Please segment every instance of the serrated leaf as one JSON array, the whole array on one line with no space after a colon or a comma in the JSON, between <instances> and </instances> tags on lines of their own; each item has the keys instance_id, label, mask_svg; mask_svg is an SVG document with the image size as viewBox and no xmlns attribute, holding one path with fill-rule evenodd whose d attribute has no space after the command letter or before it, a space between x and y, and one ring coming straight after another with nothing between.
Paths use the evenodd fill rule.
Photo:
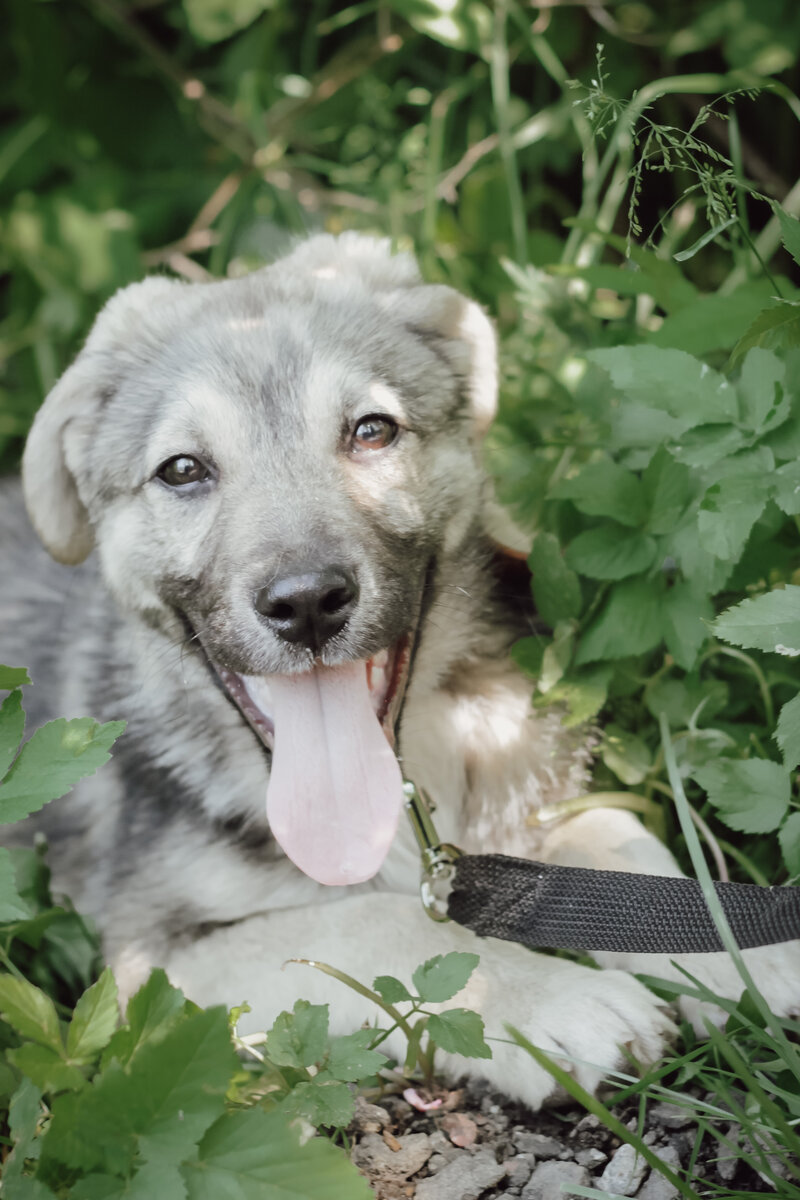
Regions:
<instances>
[{"instance_id":1,"label":"serrated leaf","mask_svg":"<svg viewBox=\"0 0 800 1200\"><path fill-rule=\"evenodd\" d=\"M587 357L608 372L615 387L636 403L668 414L692 425L713 422L735 421L738 417L735 391L725 378L706 364L681 350L661 348L649 345L637 345L595 350L588 353Z\"/></svg>"},{"instance_id":2,"label":"serrated leaf","mask_svg":"<svg viewBox=\"0 0 800 1200\"><path fill-rule=\"evenodd\" d=\"M373 988L388 1004L395 1004L399 1002L412 1000L412 996L401 981L392 976L378 976L373 982Z\"/></svg>"},{"instance_id":3,"label":"serrated leaf","mask_svg":"<svg viewBox=\"0 0 800 1200\"><path fill-rule=\"evenodd\" d=\"M710 637L710 624L713 617L713 611L710 599L705 593L698 592L692 584L684 581L675 584L668 591L664 600L664 614L665 618L664 635L668 651L679 666L688 671L693 668L700 650Z\"/></svg>"},{"instance_id":4,"label":"serrated leaf","mask_svg":"<svg viewBox=\"0 0 800 1200\"><path fill-rule=\"evenodd\" d=\"M773 497L778 506L788 515L795 516L800 514L800 461L792 461L779 468L772 477Z\"/></svg>"},{"instance_id":5,"label":"serrated leaf","mask_svg":"<svg viewBox=\"0 0 800 1200\"><path fill-rule=\"evenodd\" d=\"M605 727L600 748L600 753L604 763L621 781L629 786L634 786L644 780L652 767L652 754L646 743L639 737L616 724L611 723Z\"/></svg>"},{"instance_id":6,"label":"serrated leaf","mask_svg":"<svg viewBox=\"0 0 800 1200\"><path fill-rule=\"evenodd\" d=\"M747 599L722 613L715 621L713 627L716 636L737 646L775 652L790 658L800 656L800 586L787 585L760 596Z\"/></svg>"},{"instance_id":7,"label":"serrated leaf","mask_svg":"<svg viewBox=\"0 0 800 1200\"><path fill-rule=\"evenodd\" d=\"M106 1046L115 1030L119 1020L119 1010L117 986L110 968L106 968L98 979L78 1000L67 1033L67 1055L72 1061L88 1062Z\"/></svg>"},{"instance_id":8,"label":"serrated leaf","mask_svg":"<svg viewBox=\"0 0 800 1200\"><path fill-rule=\"evenodd\" d=\"M22 698L20 690L14 690L8 695L0 708L0 778L2 778L11 764L18 749L24 733L25 721L25 714L22 708Z\"/></svg>"},{"instance_id":9,"label":"serrated leaf","mask_svg":"<svg viewBox=\"0 0 800 1200\"><path fill-rule=\"evenodd\" d=\"M800 876L800 811L790 814L780 829L778 837L784 862L790 877L795 878Z\"/></svg>"},{"instance_id":10,"label":"serrated leaf","mask_svg":"<svg viewBox=\"0 0 800 1200\"><path fill-rule=\"evenodd\" d=\"M635 530L626 529L618 525L606 524L579 534L569 545L565 556L568 565L587 577L598 580L615 581L646 571L654 562L656 555L656 543L653 538Z\"/></svg>"},{"instance_id":11,"label":"serrated leaf","mask_svg":"<svg viewBox=\"0 0 800 1200\"><path fill-rule=\"evenodd\" d=\"M376 1035L372 1029L362 1029L348 1035L337 1037L331 1040L329 1053L326 1063L326 1070L336 1080L353 1082L365 1079L377 1073L385 1064L388 1059L381 1052L368 1048Z\"/></svg>"},{"instance_id":12,"label":"serrated leaf","mask_svg":"<svg viewBox=\"0 0 800 1200\"><path fill-rule=\"evenodd\" d=\"M758 759L742 760L720 759L704 766L695 772L695 779L704 789L720 820L730 828L748 833L766 833L776 830L787 812L790 796L790 780L787 771L781 766L768 760Z\"/></svg>"},{"instance_id":13,"label":"serrated leaf","mask_svg":"<svg viewBox=\"0 0 800 1200\"><path fill-rule=\"evenodd\" d=\"M256 1108L227 1114L210 1128L201 1141L196 1159L181 1166L190 1200L296 1200L305 1197L315 1200L371 1200L372 1190L340 1149L324 1138L314 1138L301 1145L299 1131L289 1123L279 1109L268 1113Z\"/></svg>"},{"instance_id":14,"label":"serrated leaf","mask_svg":"<svg viewBox=\"0 0 800 1200\"><path fill-rule=\"evenodd\" d=\"M735 562L740 557L754 524L760 517L765 507L770 484L768 478L751 476L740 478L724 478L710 487L705 493L698 516L698 531L700 543L708 552L725 561Z\"/></svg>"},{"instance_id":15,"label":"serrated leaf","mask_svg":"<svg viewBox=\"0 0 800 1200\"><path fill-rule=\"evenodd\" d=\"M430 1016L426 1030L437 1046L446 1052L477 1058L492 1058L492 1052L484 1039L484 1023L479 1014L470 1010L455 1008Z\"/></svg>"},{"instance_id":16,"label":"serrated leaf","mask_svg":"<svg viewBox=\"0 0 800 1200\"><path fill-rule=\"evenodd\" d=\"M665 591L659 582L637 577L614 585L604 606L579 642L575 661L578 666L601 660L616 659L644 653L654 648L661 641L664 631L663 599Z\"/></svg>"},{"instance_id":17,"label":"serrated leaf","mask_svg":"<svg viewBox=\"0 0 800 1200\"><path fill-rule=\"evenodd\" d=\"M326 1051L328 1035L328 1005L314 1005L299 999L294 1006L293 1013L281 1012L267 1035L266 1051L269 1058L275 1065L299 1068L311 1066L322 1059Z\"/></svg>"},{"instance_id":18,"label":"serrated leaf","mask_svg":"<svg viewBox=\"0 0 800 1200\"><path fill-rule=\"evenodd\" d=\"M572 728L589 720L599 712L606 700L613 668L609 665L580 669L559 682L548 694L548 703L557 703L566 705L567 711L560 723L566 728Z\"/></svg>"},{"instance_id":19,"label":"serrated leaf","mask_svg":"<svg viewBox=\"0 0 800 1200\"><path fill-rule=\"evenodd\" d=\"M49 1047L31 1042L27 1042L17 1048L8 1050L7 1054L10 1061L44 1093L52 1094L64 1091L80 1090L87 1085L86 1078L77 1067L65 1062L61 1056Z\"/></svg>"},{"instance_id":20,"label":"serrated leaf","mask_svg":"<svg viewBox=\"0 0 800 1200\"><path fill-rule=\"evenodd\" d=\"M512 659L525 674L534 679L538 679L541 673L544 654L548 644L547 640L538 634L518 639L511 648L510 654Z\"/></svg>"},{"instance_id":21,"label":"serrated leaf","mask_svg":"<svg viewBox=\"0 0 800 1200\"><path fill-rule=\"evenodd\" d=\"M758 348L774 351L786 351L800 346L800 305L797 301L777 300L771 307L767 308L758 315L736 344L731 354L730 368L735 369L751 349Z\"/></svg>"},{"instance_id":22,"label":"serrated leaf","mask_svg":"<svg viewBox=\"0 0 800 1200\"><path fill-rule=\"evenodd\" d=\"M7 923L27 920L33 915L30 907L20 895L17 889L13 860L8 850L0 847L0 923Z\"/></svg>"},{"instance_id":23,"label":"serrated leaf","mask_svg":"<svg viewBox=\"0 0 800 1200\"><path fill-rule=\"evenodd\" d=\"M88 717L68 721L62 718L48 723L37 730L23 748L0 785L0 824L7 824L21 819L69 791L78 780L92 774L110 758L110 747L125 729L125 722L112 722L102 725Z\"/></svg>"},{"instance_id":24,"label":"serrated leaf","mask_svg":"<svg viewBox=\"0 0 800 1200\"><path fill-rule=\"evenodd\" d=\"M773 201L773 209L779 220L781 229L781 238L784 246L796 263L800 266L800 221L786 212L779 204Z\"/></svg>"},{"instance_id":25,"label":"serrated leaf","mask_svg":"<svg viewBox=\"0 0 800 1200\"><path fill-rule=\"evenodd\" d=\"M28 1038L40 1044L51 1048L63 1057L63 1047L57 1014L52 1000L41 990L25 980L2 974L0 978L0 1015L24 1038Z\"/></svg>"},{"instance_id":26,"label":"serrated leaf","mask_svg":"<svg viewBox=\"0 0 800 1200\"><path fill-rule=\"evenodd\" d=\"M565 564L557 538L548 533L538 533L528 563L532 574L531 586L537 610L547 624L553 627L560 621L577 618L581 608L581 593L578 578Z\"/></svg>"},{"instance_id":27,"label":"serrated leaf","mask_svg":"<svg viewBox=\"0 0 800 1200\"><path fill-rule=\"evenodd\" d=\"M781 750L786 769L790 770L800 765L800 694L788 702L781 708L774 736Z\"/></svg>"},{"instance_id":28,"label":"serrated leaf","mask_svg":"<svg viewBox=\"0 0 800 1200\"><path fill-rule=\"evenodd\" d=\"M649 513L646 528L652 534L663 534L671 532L676 526L693 495L694 490L689 469L685 465L678 462L662 447L655 454L642 475L642 484L646 495Z\"/></svg>"},{"instance_id":29,"label":"serrated leaf","mask_svg":"<svg viewBox=\"0 0 800 1200\"><path fill-rule=\"evenodd\" d=\"M775 291L767 279L749 281L730 293L702 295L673 314L668 315L658 329L646 338L650 344L662 347L679 349L695 356L703 357L715 351L732 347L756 318Z\"/></svg>"},{"instance_id":30,"label":"serrated leaf","mask_svg":"<svg viewBox=\"0 0 800 1200\"><path fill-rule=\"evenodd\" d=\"M106 1065L115 1057L126 1064L140 1047L151 1041L156 1042L165 1036L183 1016L185 1000L182 992L170 984L164 971L159 968L152 971L148 979L129 1001L126 1010L126 1026L118 1030L109 1041L102 1058L102 1066Z\"/></svg>"},{"instance_id":31,"label":"serrated leaf","mask_svg":"<svg viewBox=\"0 0 800 1200\"><path fill-rule=\"evenodd\" d=\"M747 355L743 362L737 388L740 406L740 420L744 426L759 433L778 426L790 416L790 405L784 394L784 365L772 352L754 347Z\"/></svg>"},{"instance_id":32,"label":"serrated leaf","mask_svg":"<svg viewBox=\"0 0 800 1200\"><path fill-rule=\"evenodd\" d=\"M636 475L610 460L587 464L575 477L560 481L550 493L551 498L571 500L578 510L590 516L608 516L626 526L636 526L643 520L646 510L645 495L640 481Z\"/></svg>"},{"instance_id":33,"label":"serrated leaf","mask_svg":"<svg viewBox=\"0 0 800 1200\"><path fill-rule=\"evenodd\" d=\"M670 452L676 460L690 467L702 470L709 468L746 447L748 439L743 431L737 427L718 424L702 424L684 433L670 445Z\"/></svg>"},{"instance_id":34,"label":"serrated leaf","mask_svg":"<svg viewBox=\"0 0 800 1200\"><path fill-rule=\"evenodd\" d=\"M23 1079L11 1098L9 1105L8 1124L14 1148L3 1164L2 1174L3 1194L12 1200L15 1195L22 1196L23 1172L26 1159L38 1158L40 1144L37 1136L37 1127L44 1114L42 1103L42 1093L30 1079ZM42 1185L41 1197L53 1195ZM29 1200L38 1200L34 1191Z\"/></svg>"},{"instance_id":35,"label":"serrated leaf","mask_svg":"<svg viewBox=\"0 0 800 1200\"><path fill-rule=\"evenodd\" d=\"M452 952L445 955L437 955L421 965L414 971L412 979L420 998L426 1003L441 1002L448 1000L458 993L466 984L479 962L479 955L466 952Z\"/></svg>"},{"instance_id":36,"label":"serrated leaf","mask_svg":"<svg viewBox=\"0 0 800 1200\"><path fill-rule=\"evenodd\" d=\"M281 1103L281 1111L292 1117L300 1117L308 1121L316 1127L346 1127L352 1119L354 1110L354 1096L344 1082L333 1080L314 1080L307 1082L301 1082L295 1085Z\"/></svg>"},{"instance_id":37,"label":"serrated leaf","mask_svg":"<svg viewBox=\"0 0 800 1200\"><path fill-rule=\"evenodd\" d=\"M26 685L30 685L31 681L26 668L11 667L4 665L0 665L0 690L12 690Z\"/></svg>"}]
</instances>

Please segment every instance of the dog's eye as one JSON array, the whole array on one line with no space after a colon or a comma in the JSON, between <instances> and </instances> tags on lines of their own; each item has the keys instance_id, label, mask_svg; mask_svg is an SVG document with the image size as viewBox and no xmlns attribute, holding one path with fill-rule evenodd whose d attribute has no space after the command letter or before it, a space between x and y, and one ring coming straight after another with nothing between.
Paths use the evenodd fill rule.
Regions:
<instances>
[{"instance_id":1,"label":"dog's eye","mask_svg":"<svg viewBox=\"0 0 800 1200\"><path fill-rule=\"evenodd\" d=\"M178 455L161 465L156 476L171 487L179 487L204 482L211 478L211 472L207 466L199 460L190 455Z\"/></svg>"},{"instance_id":2,"label":"dog's eye","mask_svg":"<svg viewBox=\"0 0 800 1200\"><path fill-rule=\"evenodd\" d=\"M398 427L395 421L388 417L380 415L370 415L360 420L353 433L351 443L353 450L376 450L384 448L394 441L398 432Z\"/></svg>"}]
</instances>

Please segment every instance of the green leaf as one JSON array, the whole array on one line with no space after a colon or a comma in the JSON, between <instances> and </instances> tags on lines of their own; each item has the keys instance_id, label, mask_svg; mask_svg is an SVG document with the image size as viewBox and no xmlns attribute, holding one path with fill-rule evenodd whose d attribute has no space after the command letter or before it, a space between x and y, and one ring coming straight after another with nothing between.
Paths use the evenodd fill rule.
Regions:
<instances>
[{"instance_id":1,"label":"green leaf","mask_svg":"<svg viewBox=\"0 0 800 1200\"><path fill-rule=\"evenodd\" d=\"M72 1061L89 1062L106 1046L115 1030L119 1020L119 1011L117 986L110 968L106 968L98 979L78 1000L67 1034L67 1055Z\"/></svg>"},{"instance_id":2,"label":"green leaf","mask_svg":"<svg viewBox=\"0 0 800 1200\"><path fill-rule=\"evenodd\" d=\"M522 671L531 678L539 679L542 669L544 654L548 645L547 639L540 635L532 635L520 639L511 646L511 658Z\"/></svg>"},{"instance_id":3,"label":"green leaf","mask_svg":"<svg viewBox=\"0 0 800 1200\"><path fill-rule=\"evenodd\" d=\"M0 978L0 1015L24 1038L28 1038L40 1044L51 1048L63 1057L63 1047L57 1014L52 1000L43 991L24 980L3 974Z\"/></svg>"},{"instance_id":4,"label":"green leaf","mask_svg":"<svg viewBox=\"0 0 800 1200\"><path fill-rule=\"evenodd\" d=\"M777 202L773 202L772 207L779 220L781 228L781 236L783 245L798 265L800 265L800 222L794 217L789 215Z\"/></svg>"},{"instance_id":5,"label":"green leaf","mask_svg":"<svg viewBox=\"0 0 800 1200\"><path fill-rule=\"evenodd\" d=\"M664 614L665 620L664 635L667 648L678 665L688 671L693 668L700 650L710 637L710 624L713 617L713 609L708 595L698 591L691 582L682 581L675 584L668 591L664 599Z\"/></svg>"},{"instance_id":6,"label":"green leaf","mask_svg":"<svg viewBox=\"0 0 800 1200\"><path fill-rule=\"evenodd\" d=\"M532 573L532 591L537 610L547 624L553 627L560 621L579 617L581 606L581 593L578 578L565 564L557 538L548 533L538 533L528 562Z\"/></svg>"},{"instance_id":7,"label":"green leaf","mask_svg":"<svg viewBox=\"0 0 800 1200\"><path fill-rule=\"evenodd\" d=\"M738 221L738 216L733 216L709 229L689 247L682 251L673 254L674 260L678 262L687 261L696 255L699 251Z\"/></svg>"},{"instance_id":8,"label":"green leaf","mask_svg":"<svg viewBox=\"0 0 800 1200\"><path fill-rule=\"evenodd\" d=\"M33 915L29 906L19 894L17 888L13 860L8 850L0 847L0 923L7 923L27 920Z\"/></svg>"},{"instance_id":9,"label":"green leaf","mask_svg":"<svg viewBox=\"0 0 800 1200\"><path fill-rule=\"evenodd\" d=\"M8 695L0 708L0 779L4 776L13 760L24 734L25 714L22 708L22 698L20 690L14 690Z\"/></svg>"},{"instance_id":10,"label":"green leaf","mask_svg":"<svg viewBox=\"0 0 800 1200\"><path fill-rule=\"evenodd\" d=\"M322 1059L327 1048L328 1030L328 1005L313 1005L303 1000L297 1000L292 1014L284 1011L277 1018L267 1036L266 1053L274 1065L298 1068L311 1066Z\"/></svg>"},{"instance_id":11,"label":"green leaf","mask_svg":"<svg viewBox=\"0 0 800 1200\"><path fill-rule=\"evenodd\" d=\"M44 1115L41 1092L30 1079L23 1079L10 1100L8 1117L9 1131L15 1147L3 1163L2 1176L3 1195L11 1200L20 1195L25 1200L41 1200L52 1195L42 1184L40 1193L32 1190L27 1198L22 1188L29 1178L22 1176L26 1160L38 1158L40 1145L37 1135L37 1128Z\"/></svg>"},{"instance_id":12,"label":"green leaf","mask_svg":"<svg viewBox=\"0 0 800 1200\"><path fill-rule=\"evenodd\" d=\"M492 1052L484 1039L484 1022L478 1013L460 1008L455 1008L430 1016L426 1030L437 1046L446 1052L459 1054L475 1058L492 1058Z\"/></svg>"},{"instance_id":13,"label":"green leaf","mask_svg":"<svg viewBox=\"0 0 800 1200\"><path fill-rule=\"evenodd\" d=\"M800 877L800 812L793 812L786 820L780 829L778 837L785 865L791 878Z\"/></svg>"},{"instance_id":14,"label":"green leaf","mask_svg":"<svg viewBox=\"0 0 800 1200\"><path fill-rule=\"evenodd\" d=\"M576 477L560 481L550 493L551 499L569 499L580 511L593 516L608 516L627 526L637 526L644 518L646 506L643 488L637 476L609 460L587 464Z\"/></svg>"},{"instance_id":15,"label":"green leaf","mask_svg":"<svg viewBox=\"0 0 800 1200\"><path fill-rule=\"evenodd\" d=\"M12 690L26 685L30 685L31 680L26 669L0 665L0 690Z\"/></svg>"},{"instance_id":16,"label":"green leaf","mask_svg":"<svg viewBox=\"0 0 800 1200\"><path fill-rule=\"evenodd\" d=\"M719 819L730 828L748 833L766 833L776 830L787 812L790 796L790 777L783 767L771 761L759 759L742 760L720 759L695 771L695 779L707 793L710 803L716 808Z\"/></svg>"},{"instance_id":17,"label":"green leaf","mask_svg":"<svg viewBox=\"0 0 800 1200\"><path fill-rule=\"evenodd\" d=\"M343 1152L325 1138L314 1138L302 1145L300 1131L289 1123L280 1109L267 1113L257 1108L225 1114L210 1128L201 1141L196 1159L180 1167L187 1186L189 1200L333 1200L370 1200L373 1194L366 1180L361 1177Z\"/></svg>"},{"instance_id":18,"label":"green leaf","mask_svg":"<svg viewBox=\"0 0 800 1200\"><path fill-rule=\"evenodd\" d=\"M650 334L646 339L650 344L667 348L677 348L695 356L703 357L715 351L732 347L758 316L775 291L770 282L764 279L751 281L726 294L710 294L701 296L674 313L667 315L658 330Z\"/></svg>"},{"instance_id":19,"label":"green leaf","mask_svg":"<svg viewBox=\"0 0 800 1200\"><path fill-rule=\"evenodd\" d=\"M425 1002L429 1003L446 1001L458 993L466 984L479 962L479 955L465 952L451 952L445 955L437 955L419 966L413 973L413 982L421 999Z\"/></svg>"},{"instance_id":20,"label":"green leaf","mask_svg":"<svg viewBox=\"0 0 800 1200\"><path fill-rule=\"evenodd\" d=\"M154 969L146 982L134 995L128 1003L126 1011L126 1026L116 1032L110 1040L103 1055L103 1067L115 1057L126 1064L143 1045L161 1040L180 1020L184 1012L185 1000L182 992L170 984L163 969Z\"/></svg>"},{"instance_id":21,"label":"green leaf","mask_svg":"<svg viewBox=\"0 0 800 1200\"><path fill-rule=\"evenodd\" d=\"M773 497L778 506L788 515L793 516L800 515L800 461L791 461L778 469L772 477Z\"/></svg>"},{"instance_id":22,"label":"green leaf","mask_svg":"<svg viewBox=\"0 0 800 1200\"><path fill-rule=\"evenodd\" d=\"M642 476L642 482L648 505L647 529L652 534L665 534L674 530L693 495L693 487L689 470L685 465L676 461L662 446L652 458Z\"/></svg>"},{"instance_id":23,"label":"green leaf","mask_svg":"<svg viewBox=\"0 0 800 1200\"><path fill-rule=\"evenodd\" d=\"M661 641L664 631L663 603L664 591L661 583L640 577L615 584L603 608L580 640L576 656L576 666L600 660L615 659L644 653L654 648Z\"/></svg>"},{"instance_id":24,"label":"green leaf","mask_svg":"<svg viewBox=\"0 0 800 1200\"><path fill-rule=\"evenodd\" d=\"M754 348L777 351L784 351L800 347L800 303L796 301L779 300L759 314L739 340L732 351L729 365L731 369L735 369L747 353Z\"/></svg>"},{"instance_id":25,"label":"green leaf","mask_svg":"<svg viewBox=\"0 0 800 1200\"><path fill-rule=\"evenodd\" d=\"M315 1079L309 1082L301 1082L296 1084L281 1103L281 1111L292 1117L301 1117L317 1127L346 1127L352 1119L354 1110L354 1096L345 1083L334 1080L320 1080Z\"/></svg>"},{"instance_id":26,"label":"green leaf","mask_svg":"<svg viewBox=\"0 0 800 1200\"><path fill-rule=\"evenodd\" d=\"M785 769L790 770L800 765L800 694L788 702L781 708L774 736L782 752Z\"/></svg>"},{"instance_id":27,"label":"green leaf","mask_svg":"<svg viewBox=\"0 0 800 1200\"><path fill-rule=\"evenodd\" d=\"M740 404L740 420L745 427L760 433L779 426L790 416L791 407L784 395L784 364L772 353L764 349L752 349L747 355L743 363L737 388Z\"/></svg>"},{"instance_id":28,"label":"green leaf","mask_svg":"<svg viewBox=\"0 0 800 1200\"><path fill-rule=\"evenodd\" d=\"M701 361L680 350L641 345L617 347L592 351L586 356L608 372L615 387L636 403L668 414L685 422L684 428L704 423L736 421L738 415L735 391L724 377Z\"/></svg>"},{"instance_id":29,"label":"green leaf","mask_svg":"<svg viewBox=\"0 0 800 1200\"><path fill-rule=\"evenodd\" d=\"M570 664L573 654L576 636L576 628L573 622L560 622L555 626L553 639L545 648L542 658L541 668L538 680L538 689L541 694L547 694L562 679Z\"/></svg>"},{"instance_id":30,"label":"green leaf","mask_svg":"<svg viewBox=\"0 0 800 1200\"><path fill-rule=\"evenodd\" d=\"M7 1051L8 1058L24 1075L28 1076L43 1093L52 1094L69 1090L80 1090L87 1085L86 1078L77 1067L65 1062L57 1052L47 1046L27 1042L19 1047Z\"/></svg>"},{"instance_id":31,"label":"green leaf","mask_svg":"<svg viewBox=\"0 0 800 1200\"><path fill-rule=\"evenodd\" d=\"M577 571L593 579L614 581L644 572L653 564L656 556L656 544L653 538L637 531L632 531L613 524L606 524L578 535L570 544L566 553L566 562Z\"/></svg>"},{"instance_id":32,"label":"green leaf","mask_svg":"<svg viewBox=\"0 0 800 1200\"><path fill-rule=\"evenodd\" d=\"M91 775L110 758L110 747L125 728L125 722L112 722L102 725L90 718L80 718L68 721L62 718L51 722L38 729L24 746L0 785L0 824L7 824L21 819L69 791L79 779Z\"/></svg>"},{"instance_id":33,"label":"green leaf","mask_svg":"<svg viewBox=\"0 0 800 1200\"><path fill-rule=\"evenodd\" d=\"M392 976L378 976L373 982L373 988L388 1004L395 1004L399 1002L412 1000L411 994L402 982Z\"/></svg>"},{"instance_id":34,"label":"green leaf","mask_svg":"<svg viewBox=\"0 0 800 1200\"><path fill-rule=\"evenodd\" d=\"M223 40L251 24L266 10L275 7L276 0L183 0L189 27L199 40L211 43Z\"/></svg>"},{"instance_id":35,"label":"green leaf","mask_svg":"<svg viewBox=\"0 0 800 1200\"><path fill-rule=\"evenodd\" d=\"M386 1056L380 1052L369 1048L375 1036L374 1031L370 1029L361 1029L351 1034L332 1039L328 1058L326 1064L326 1070L334 1079L342 1081L357 1081L365 1079L377 1073L387 1061Z\"/></svg>"},{"instance_id":36,"label":"green leaf","mask_svg":"<svg viewBox=\"0 0 800 1200\"><path fill-rule=\"evenodd\" d=\"M716 620L713 627L715 634L721 639L737 646L775 652L788 657L800 657L800 586L787 585L755 598L749 598L722 613Z\"/></svg>"},{"instance_id":37,"label":"green leaf","mask_svg":"<svg viewBox=\"0 0 800 1200\"><path fill-rule=\"evenodd\" d=\"M547 703L561 703L566 705L567 711L561 722L562 726L569 728L582 724L596 715L603 706L606 700L613 668L609 665L580 669L559 682L547 695Z\"/></svg>"},{"instance_id":38,"label":"green leaf","mask_svg":"<svg viewBox=\"0 0 800 1200\"><path fill-rule=\"evenodd\" d=\"M629 786L635 786L643 781L652 767L652 755L646 743L640 738L613 722L605 727L600 748L600 753L604 763L621 781Z\"/></svg>"},{"instance_id":39,"label":"green leaf","mask_svg":"<svg viewBox=\"0 0 800 1200\"><path fill-rule=\"evenodd\" d=\"M738 560L753 527L765 508L770 482L766 477L745 476L741 478L725 478L714 484L706 491L698 516L698 532L701 545L710 553L723 560L733 562Z\"/></svg>"}]
</instances>

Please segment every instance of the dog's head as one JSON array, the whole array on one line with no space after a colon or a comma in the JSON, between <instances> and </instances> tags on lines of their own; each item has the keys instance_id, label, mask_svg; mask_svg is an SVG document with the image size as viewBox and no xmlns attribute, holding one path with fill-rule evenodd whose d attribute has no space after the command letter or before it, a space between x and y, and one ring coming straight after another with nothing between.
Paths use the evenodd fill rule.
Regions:
<instances>
[{"instance_id":1,"label":"dog's head","mask_svg":"<svg viewBox=\"0 0 800 1200\"><path fill-rule=\"evenodd\" d=\"M496 408L495 339L481 308L448 287L423 284L410 257L390 255L388 243L346 234L313 238L276 265L240 280L191 285L154 277L119 292L101 312L80 355L48 397L34 424L22 464L25 496L33 524L50 552L64 563L79 563L96 543L105 578L120 605L172 636L192 634L252 726L271 744L274 728L292 754L273 760L270 815L274 831L291 855L281 822L294 828L306 798L298 794L296 758L333 735L343 750L302 772L302 792L322 788L321 774L341 773L336 789L357 792L363 772L381 780L379 791L395 787L386 738L377 743L367 726L390 725L403 690L414 634L442 561L455 557L477 521L484 491L478 444ZM347 878L374 872L374 853L368 867L344 865ZM369 785L365 805L380 808L375 787ZM280 784L284 760L292 780Z\"/></svg>"}]
</instances>

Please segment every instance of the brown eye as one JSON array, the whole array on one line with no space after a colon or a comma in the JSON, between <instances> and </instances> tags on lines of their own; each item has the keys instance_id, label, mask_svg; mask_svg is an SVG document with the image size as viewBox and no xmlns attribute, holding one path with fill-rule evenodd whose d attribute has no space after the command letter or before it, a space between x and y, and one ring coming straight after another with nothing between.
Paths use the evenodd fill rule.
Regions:
<instances>
[{"instance_id":1,"label":"brown eye","mask_svg":"<svg viewBox=\"0 0 800 1200\"><path fill-rule=\"evenodd\" d=\"M181 487L204 482L211 478L211 471L205 464L192 456L186 455L179 455L162 464L157 473L158 478L171 487Z\"/></svg>"},{"instance_id":2,"label":"brown eye","mask_svg":"<svg viewBox=\"0 0 800 1200\"><path fill-rule=\"evenodd\" d=\"M398 426L391 418L379 415L369 415L360 421L353 432L351 445L354 450L379 450L384 448L394 441L398 432Z\"/></svg>"}]
</instances>

